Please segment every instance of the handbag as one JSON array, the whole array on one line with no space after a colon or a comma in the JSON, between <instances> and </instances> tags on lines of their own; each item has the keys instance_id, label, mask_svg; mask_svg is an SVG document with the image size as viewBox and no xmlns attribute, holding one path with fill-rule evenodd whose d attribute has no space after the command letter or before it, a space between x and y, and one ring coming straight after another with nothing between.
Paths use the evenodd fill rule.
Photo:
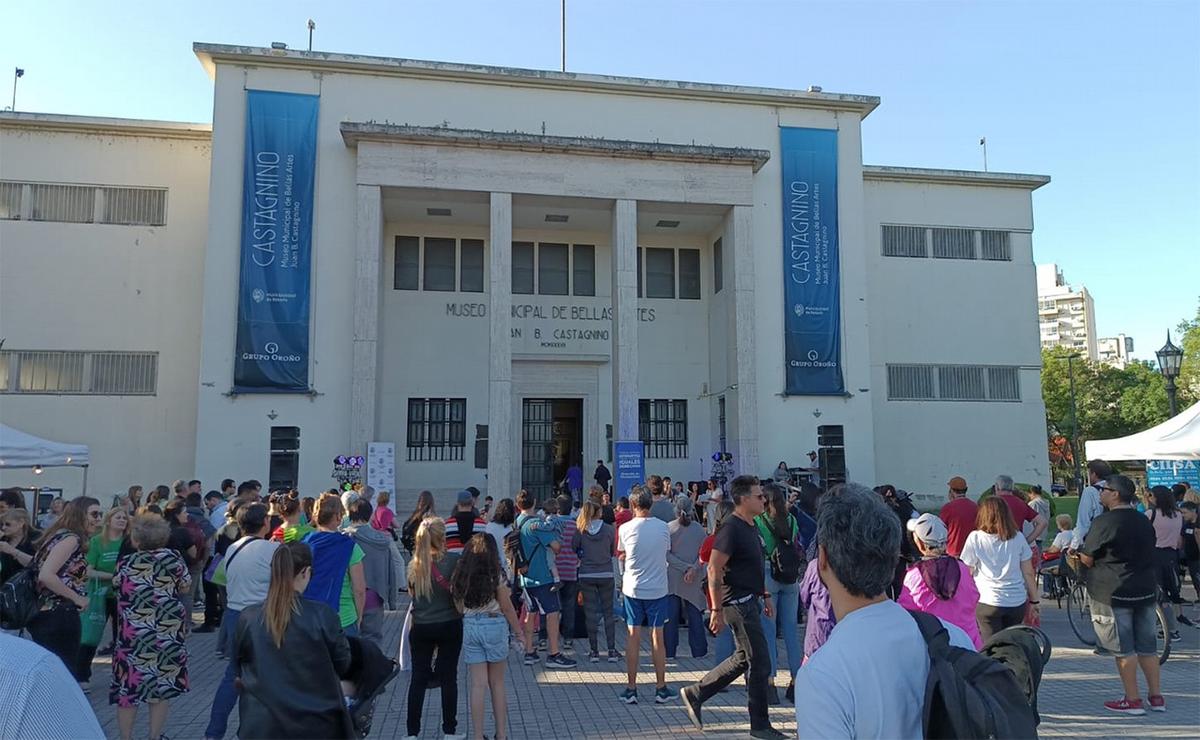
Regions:
<instances>
[{"instance_id":1,"label":"handbag","mask_svg":"<svg viewBox=\"0 0 1200 740\"><path fill-rule=\"evenodd\" d=\"M111 587L98 579L94 578L89 581L88 588L88 594L89 603L87 609L80 612L81 626L81 644L88 646L97 646L103 638L104 628L108 619L106 603Z\"/></svg>"}]
</instances>

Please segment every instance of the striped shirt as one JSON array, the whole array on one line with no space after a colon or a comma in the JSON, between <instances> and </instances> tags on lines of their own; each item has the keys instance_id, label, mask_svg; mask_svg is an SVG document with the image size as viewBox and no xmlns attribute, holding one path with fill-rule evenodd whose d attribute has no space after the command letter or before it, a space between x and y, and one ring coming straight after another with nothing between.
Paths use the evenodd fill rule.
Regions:
<instances>
[{"instance_id":1,"label":"striped shirt","mask_svg":"<svg viewBox=\"0 0 1200 740\"><path fill-rule=\"evenodd\" d=\"M6 633L0 633L0 713L0 727L5 740L103 740L105 736L87 699L61 660L37 644Z\"/></svg>"}]
</instances>

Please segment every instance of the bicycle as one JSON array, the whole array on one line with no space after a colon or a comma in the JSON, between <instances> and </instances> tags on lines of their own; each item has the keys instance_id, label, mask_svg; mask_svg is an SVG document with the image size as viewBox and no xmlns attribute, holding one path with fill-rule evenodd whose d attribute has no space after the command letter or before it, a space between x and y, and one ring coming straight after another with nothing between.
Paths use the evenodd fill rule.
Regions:
<instances>
[{"instance_id":1,"label":"bicycle","mask_svg":"<svg viewBox=\"0 0 1200 740\"><path fill-rule=\"evenodd\" d=\"M1068 558L1068 565L1065 569L1065 575L1069 581L1067 606L1069 623L1076 637L1086 646L1095 647L1097 640L1091 614L1090 597L1079 571L1079 562L1077 558ZM1162 604L1161 589L1157 595L1156 618L1158 623L1157 652L1160 665L1165 663L1171 653L1171 640L1167 617Z\"/></svg>"}]
</instances>

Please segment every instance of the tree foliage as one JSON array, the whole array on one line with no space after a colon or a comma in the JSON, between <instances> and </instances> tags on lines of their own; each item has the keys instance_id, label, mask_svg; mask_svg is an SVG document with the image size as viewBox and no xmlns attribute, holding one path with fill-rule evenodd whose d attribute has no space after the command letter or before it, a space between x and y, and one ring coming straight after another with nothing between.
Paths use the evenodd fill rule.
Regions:
<instances>
[{"instance_id":1,"label":"tree foliage","mask_svg":"<svg viewBox=\"0 0 1200 740\"><path fill-rule=\"evenodd\" d=\"M1187 406L1189 402L1200 400L1200 302L1199 300L1196 315L1193 319L1182 321L1177 327L1179 338L1174 339L1184 351L1183 363L1177 385L1180 394L1179 405L1181 409Z\"/></svg>"}]
</instances>

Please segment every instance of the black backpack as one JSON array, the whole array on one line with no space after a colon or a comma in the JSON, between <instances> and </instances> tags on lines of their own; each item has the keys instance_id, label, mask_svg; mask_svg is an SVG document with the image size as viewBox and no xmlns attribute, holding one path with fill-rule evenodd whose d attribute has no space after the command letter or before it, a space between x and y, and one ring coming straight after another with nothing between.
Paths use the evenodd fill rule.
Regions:
<instances>
[{"instance_id":1,"label":"black backpack","mask_svg":"<svg viewBox=\"0 0 1200 740\"><path fill-rule=\"evenodd\" d=\"M1024 625L1017 625L995 633L983 646L980 652L1008 667L1013 673L1031 706L1036 723L1040 724L1040 717L1038 713L1037 694L1044 668L1050 658L1052 650L1050 640L1042 630Z\"/></svg>"},{"instance_id":2,"label":"black backpack","mask_svg":"<svg viewBox=\"0 0 1200 740\"><path fill-rule=\"evenodd\" d=\"M932 615L909 610L928 646L930 662L922 716L924 737L941 739L970 738L1037 738L1037 715L1012 670L1004 664L981 653L951 645L948 632L939 619Z\"/></svg>"},{"instance_id":3,"label":"black backpack","mask_svg":"<svg viewBox=\"0 0 1200 740\"><path fill-rule=\"evenodd\" d=\"M775 529L773 520L767 519L768 525L775 537L776 546L769 559L771 576L776 582L787 585L794 584L798 581L804 568L796 545L791 515L789 513L786 537Z\"/></svg>"},{"instance_id":4,"label":"black backpack","mask_svg":"<svg viewBox=\"0 0 1200 740\"><path fill-rule=\"evenodd\" d=\"M39 611L38 595L36 587L38 574L32 564L11 577L0 586L0 628L8 630L20 630L25 629Z\"/></svg>"},{"instance_id":5,"label":"black backpack","mask_svg":"<svg viewBox=\"0 0 1200 740\"><path fill-rule=\"evenodd\" d=\"M505 534L503 543L504 553L510 564L514 578L514 585L519 582L516 575L527 575L533 555L526 556L521 540L521 528L533 517L529 517L522 521L518 521L517 527ZM541 548L540 544L534 547L534 555Z\"/></svg>"}]
</instances>

